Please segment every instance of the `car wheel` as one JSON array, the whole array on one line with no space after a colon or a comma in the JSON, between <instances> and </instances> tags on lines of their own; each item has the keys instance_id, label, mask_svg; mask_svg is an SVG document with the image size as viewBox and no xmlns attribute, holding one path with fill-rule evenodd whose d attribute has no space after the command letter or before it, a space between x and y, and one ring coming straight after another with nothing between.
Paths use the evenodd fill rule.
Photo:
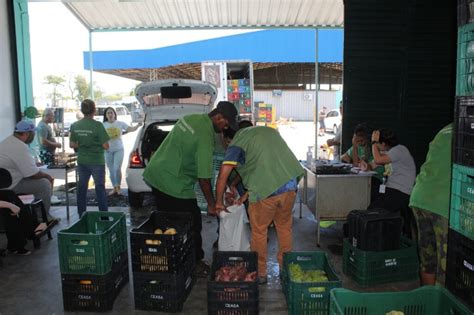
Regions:
<instances>
[{"instance_id":1,"label":"car wheel","mask_svg":"<svg viewBox=\"0 0 474 315\"><path fill-rule=\"evenodd\" d=\"M338 130L338 129L337 125L334 125L333 128L333 133L336 134Z\"/></svg>"},{"instance_id":2,"label":"car wheel","mask_svg":"<svg viewBox=\"0 0 474 315\"><path fill-rule=\"evenodd\" d=\"M143 194L141 193L131 192L133 191L128 190L128 198L130 206L134 208L138 208L142 206L143 202Z\"/></svg>"}]
</instances>

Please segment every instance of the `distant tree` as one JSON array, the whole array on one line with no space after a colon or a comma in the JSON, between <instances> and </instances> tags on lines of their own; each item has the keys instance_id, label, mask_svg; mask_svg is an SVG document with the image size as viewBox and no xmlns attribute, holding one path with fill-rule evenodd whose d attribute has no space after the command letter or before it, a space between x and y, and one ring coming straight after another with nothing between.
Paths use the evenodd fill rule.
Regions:
<instances>
[{"instance_id":1,"label":"distant tree","mask_svg":"<svg viewBox=\"0 0 474 315\"><path fill-rule=\"evenodd\" d=\"M111 95L104 95L103 98L104 99L108 101L109 102L115 102L120 100L124 97L120 94L115 94Z\"/></svg>"},{"instance_id":2,"label":"distant tree","mask_svg":"<svg viewBox=\"0 0 474 315\"><path fill-rule=\"evenodd\" d=\"M45 79L45 84L52 85L53 87L53 92L51 96L52 98L52 106L56 108L57 103L57 99L61 99L61 94L57 91L58 87L58 86L62 86L65 81L66 81L64 77L62 76L51 75L47 75L44 79Z\"/></svg>"},{"instance_id":3,"label":"distant tree","mask_svg":"<svg viewBox=\"0 0 474 315\"><path fill-rule=\"evenodd\" d=\"M75 84L75 90L77 93L77 100L80 102L90 97L90 92L89 85L86 80L82 75L78 75L74 78Z\"/></svg>"},{"instance_id":4,"label":"distant tree","mask_svg":"<svg viewBox=\"0 0 474 315\"><path fill-rule=\"evenodd\" d=\"M98 87L95 86L95 81L94 84L94 98L97 100L104 99L104 94L102 90ZM90 94L89 92L89 96L90 98ZM87 90L90 91L90 89Z\"/></svg>"},{"instance_id":5,"label":"distant tree","mask_svg":"<svg viewBox=\"0 0 474 315\"><path fill-rule=\"evenodd\" d=\"M68 89L70 99L74 100L75 99L76 99L75 95L77 94L76 91L75 83L75 79L72 75L68 75L67 80L67 91Z\"/></svg>"},{"instance_id":6,"label":"distant tree","mask_svg":"<svg viewBox=\"0 0 474 315\"><path fill-rule=\"evenodd\" d=\"M75 88L77 92L77 98L79 102L81 102L85 99L91 99L90 86L89 84L83 76L79 75L78 74L75 78ZM104 97L103 96L103 92L99 89L101 88L95 86L96 84L95 82L93 83L94 87L94 98L95 100L99 100Z\"/></svg>"}]
</instances>

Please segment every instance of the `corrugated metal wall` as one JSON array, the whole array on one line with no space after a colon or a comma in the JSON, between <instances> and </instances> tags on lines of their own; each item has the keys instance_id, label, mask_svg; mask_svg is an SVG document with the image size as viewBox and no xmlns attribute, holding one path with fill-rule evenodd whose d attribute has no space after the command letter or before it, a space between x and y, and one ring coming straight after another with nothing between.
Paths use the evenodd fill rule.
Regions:
<instances>
[{"instance_id":1,"label":"corrugated metal wall","mask_svg":"<svg viewBox=\"0 0 474 315\"><path fill-rule=\"evenodd\" d=\"M374 128L387 127L396 131L402 143L410 149L418 167L424 162L429 143L437 132L445 125L453 121L455 83L456 33L456 1L450 0L435 1L417 0L383 1L375 0L345 0L344 61L344 98L343 149L350 147L351 131L358 122L369 122Z\"/></svg>"},{"instance_id":2,"label":"corrugated metal wall","mask_svg":"<svg viewBox=\"0 0 474 315\"><path fill-rule=\"evenodd\" d=\"M263 90L265 91L254 91L254 102L262 102L274 105L276 109L276 118L277 120L283 117L288 119L291 118L295 121L313 121L315 104L314 101L314 91L288 91L282 90L281 96L275 96L272 91ZM325 106L329 109L337 108L336 103L336 99L337 91L319 91L318 95L318 99L320 107Z\"/></svg>"}]
</instances>

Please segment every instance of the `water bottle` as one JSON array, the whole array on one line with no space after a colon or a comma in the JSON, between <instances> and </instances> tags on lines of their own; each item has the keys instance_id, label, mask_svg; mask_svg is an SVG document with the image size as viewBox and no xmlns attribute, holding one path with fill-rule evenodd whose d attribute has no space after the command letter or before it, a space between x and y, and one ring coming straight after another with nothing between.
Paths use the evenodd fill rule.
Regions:
<instances>
[{"instance_id":1,"label":"water bottle","mask_svg":"<svg viewBox=\"0 0 474 315\"><path fill-rule=\"evenodd\" d=\"M313 160L312 147L313 146L308 146L308 151L306 155L306 164L309 168L310 167Z\"/></svg>"}]
</instances>

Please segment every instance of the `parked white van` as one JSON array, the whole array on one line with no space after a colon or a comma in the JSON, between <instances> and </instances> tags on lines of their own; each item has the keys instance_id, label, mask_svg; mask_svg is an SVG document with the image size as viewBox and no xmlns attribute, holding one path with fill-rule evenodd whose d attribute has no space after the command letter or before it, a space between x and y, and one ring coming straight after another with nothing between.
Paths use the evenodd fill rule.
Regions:
<instances>
[{"instance_id":1,"label":"parked white van","mask_svg":"<svg viewBox=\"0 0 474 315\"><path fill-rule=\"evenodd\" d=\"M117 114L117 119L118 121L122 121L130 125L132 124L132 117L127 107L126 107L122 105L96 105L96 112L94 118L96 120L102 122L104 121L104 113L107 108L110 107L114 108Z\"/></svg>"}]
</instances>

